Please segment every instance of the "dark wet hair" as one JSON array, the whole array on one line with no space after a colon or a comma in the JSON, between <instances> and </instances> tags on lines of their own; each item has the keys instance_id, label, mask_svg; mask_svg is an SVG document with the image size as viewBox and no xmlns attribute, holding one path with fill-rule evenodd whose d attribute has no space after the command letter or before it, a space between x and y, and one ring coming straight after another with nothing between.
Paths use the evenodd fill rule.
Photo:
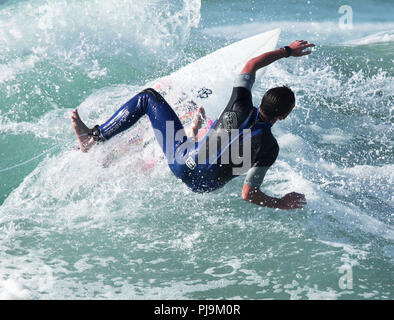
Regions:
<instances>
[{"instance_id":1,"label":"dark wet hair","mask_svg":"<svg viewBox=\"0 0 394 320\"><path fill-rule=\"evenodd\" d=\"M290 111L292 107L295 103L295 96L292 90L285 86L280 86L282 87L277 87L269 89L265 94L262 99L260 106L261 111L266 115L272 119L278 117L286 115Z\"/></svg>"}]
</instances>

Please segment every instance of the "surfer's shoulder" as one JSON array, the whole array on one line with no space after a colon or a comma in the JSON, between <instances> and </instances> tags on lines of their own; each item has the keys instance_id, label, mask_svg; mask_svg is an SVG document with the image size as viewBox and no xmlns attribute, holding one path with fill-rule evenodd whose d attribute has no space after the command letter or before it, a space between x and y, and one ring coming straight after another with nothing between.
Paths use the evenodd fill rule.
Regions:
<instances>
[{"instance_id":1,"label":"surfer's shoulder","mask_svg":"<svg viewBox=\"0 0 394 320\"><path fill-rule=\"evenodd\" d=\"M241 73L236 76L234 83L234 87L241 87L245 88L250 91L251 91L253 85L255 81L255 76L249 73Z\"/></svg>"}]
</instances>

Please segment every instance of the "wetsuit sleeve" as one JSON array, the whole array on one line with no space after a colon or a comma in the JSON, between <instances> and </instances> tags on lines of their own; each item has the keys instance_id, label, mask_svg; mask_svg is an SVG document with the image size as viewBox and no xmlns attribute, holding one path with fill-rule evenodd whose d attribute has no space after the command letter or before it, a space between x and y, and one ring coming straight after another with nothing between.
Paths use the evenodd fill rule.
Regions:
<instances>
[{"instance_id":1,"label":"wetsuit sleeve","mask_svg":"<svg viewBox=\"0 0 394 320\"><path fill-rule=\"evenodd\" d=\"M243 73L236 76L234 83L234 87L241 87L245 88L250 91L251 91L253 85L255 81L255 76L252 75L247 73Z\"/></svg>"},{"instance_id":2,"label":"wetsuit sleeve","mask_svg":"<svg viewBox=\"0 0 394 320\"><path fill-rule=\"evenodd\" d=\"M263 181L267 171L270 167L253 167L248 170L248 171L245 178L244 183L245 184L251 187L258 188L260 187Z\"/></svg>"},{"instance_id":3,"label":"wetsuit sleeve","mask_svg":"<svg viewBox=\"0 0 394 320\"><path fill-rule=\"evenodd\" d=\"M276 140L274 139L271 141L267 141L261 144L261 149L258 151L257 156L254 161L252 165L254 167L270 167L276 161L279 151L279 147ZM270 145L269 149L267 146Z\"/></svg>"}]
</instances>

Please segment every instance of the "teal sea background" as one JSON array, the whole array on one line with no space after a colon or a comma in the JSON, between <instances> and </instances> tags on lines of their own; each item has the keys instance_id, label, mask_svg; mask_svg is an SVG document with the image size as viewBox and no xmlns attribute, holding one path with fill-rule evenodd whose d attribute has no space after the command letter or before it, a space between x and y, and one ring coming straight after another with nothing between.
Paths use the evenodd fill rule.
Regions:
<instances>
[{"instance_id":1,"label":"teal sea background","mask_svg":"<svg viewBox=\"0 0 394 320\"><path fill-rule=\"evenodd\" d=\"M394 299L393 101L394 83L394 2L389 0L328 1L176 0L2 0L0 4L0 298L11 299ZM281 149L278 160L269 171L262 188L267 194L279 196L292 191L304 193L309 203L303 210L283 211L257 207L241 200L242 177L237 178L220 190L204 195L192 193L172 175L163 160L150 175L135 169L138 156L125 158L109 168L100 166L102 146L86 155L72 150L76 143L70 120L71 111L77 107L89 125L104 119L152 80L162 77L207 54L243 38L278 27L282 29L279 47L299 38L317 44L313 54L307 57L283 59L268 67L263 78L255 84L253 93L255 104L269 87L286 84L296 92L297 105L290 117L272 127ZM341 25L340 8L345 4L352 9L352 27Z\"/></svg>"}]
</instances>

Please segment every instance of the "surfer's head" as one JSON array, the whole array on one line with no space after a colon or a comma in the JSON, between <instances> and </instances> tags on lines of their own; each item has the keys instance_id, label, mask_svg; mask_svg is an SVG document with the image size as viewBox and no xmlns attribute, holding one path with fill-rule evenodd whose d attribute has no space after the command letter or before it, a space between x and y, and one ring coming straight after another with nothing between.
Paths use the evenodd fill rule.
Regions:
<instances>
[{"instance_id":1,"label":"surfer's head","mask_svg":"<svg viewBox=\"0 0 394 320\"><path fill-rule=\"evenodd\" d=\"M295 96L292 90L286 86L282 86L269 89L265 94L262 99L260 106L260 112L264 114L268 119L273 121L285 119L295 106Z\"/></svg>"}]
</instances>

